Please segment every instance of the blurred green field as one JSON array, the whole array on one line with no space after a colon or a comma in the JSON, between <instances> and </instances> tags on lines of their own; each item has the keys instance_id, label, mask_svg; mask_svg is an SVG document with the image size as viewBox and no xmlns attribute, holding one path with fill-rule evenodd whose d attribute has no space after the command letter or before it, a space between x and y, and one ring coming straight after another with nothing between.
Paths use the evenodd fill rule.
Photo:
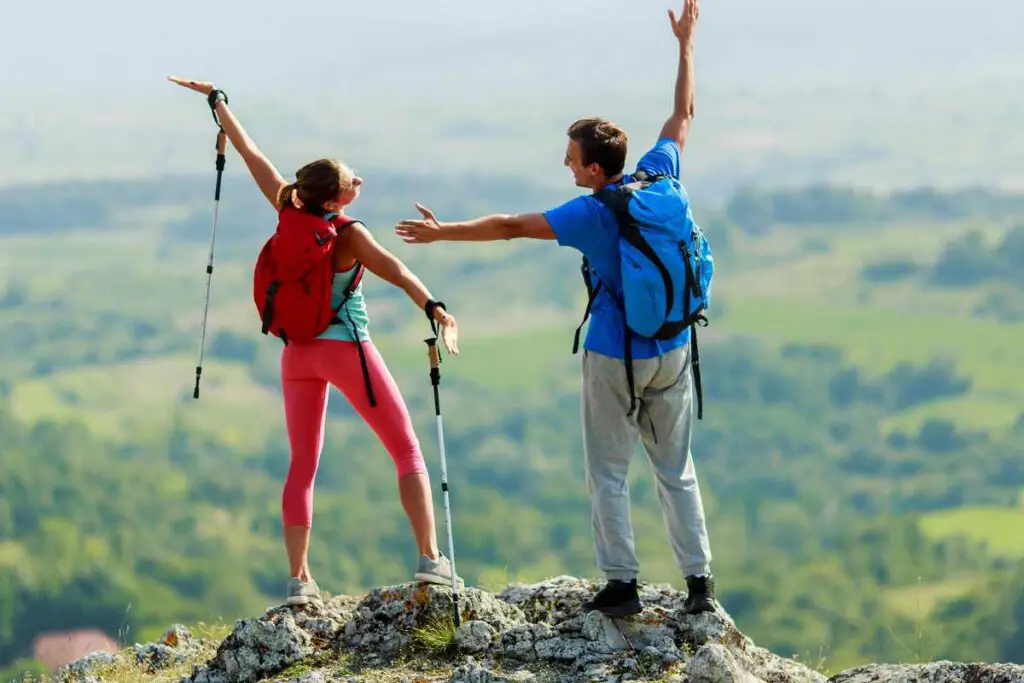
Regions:
<instances>
[{"instance_id":1,"label":"blurred green field","mask_svg":"<svg viewBox=\"0 0 1024 683\"><path fill-rule=\"evenodd\" d=\"M912 434L917 432L925 421L932 419L940 419L947 420L969 431L997 434L1004 433L1015 426L1024 410L1024 406L1016 396L1008 396L1002 399L996 396L989 398L981 391L974 394L937 401L921 406L917 406L901 412L880 424L881 431L887 434L896 431L901 431Z\"/></svg>"},{"instance_id":2,"label":"blurred green field","mask_svg":"<svg viewBox=\"0 0 1024 683\"><path fill-rule=\"evenodd\" d=\"M934 538L966 537L973 541L985 543L992 554L1012 559L1024 559L1024 505L1013 508L983 507L964 507L934 512L921 517L921 526L925 534Z\"/></svg>"},{"instance_id":3,"label":"blurred green field","mask_svg":"<svg viewBox=\"0 0 1024 683\"><path fill-rule=\"evenodd\" d=\"M992 241L1010 227L999 221L971 221L940 224L917 222L893 224L787 228L782 226L765 236L736 235L736 252L722 256L722 270L729 274L715 281L715 292L730 300L752 296L783 299L797 306L817 305L868 307L916 314L933 310L949 311L949 315L969 315L988 289L982 286L959 289L934 287L915 278L875 285L864 281L859 277L863 266L902 258L926 269L937 257L946 243L969 230L979 230Z\"/></svg>"},{"instance_id":4,"label":"blurred green field","mask_svg":"<svg viewBox=\"0 0 1024 683\"><path fill-rule=\"evenodd\" d=\"M268 419L279 414L279 400L276 393L256 383L245 366L220 359L204 362L200 401L195 401L193 393L196 359L188 356L165 356L112 365L101 365L59 372L45 378L29 379L16 383L12 391L12 404L18 418L30 422L45 419L82 421L101 437L117 438L166 432L176 414L191 427L240 448L259 448L265 441L273 420Z\"/></svg>"},{"instance_id":5,"label":"blurred green field","mask_svg":"<svg viewBox=\"0 0 1024 683\"><path fill-rule=\"evenodd\" d=\"M1005 431L1016 423L1024 402L1024 326L938 313L939 303L967 309L983 294L981 288L942 292L913 282L873 287L857 279L861 265L878 257L899 255L931 261L946 240L964 230L962 225L927 226L912 224L858 231L849 229L784 231L776 238L739 238L735 252L726 256L717 291L725 302L725 313L712 319L706 353L713 353L714 339L724 335L753 336L779 346L794 342L835 344L870 377L884 374L900 361L925 362L935 357L951 358L973 385L969 394L924 405L890 416L879 429L914 432L929 418L945 418L968 430ZM40 260L39 237L4 238L0 263L25 279L35 295L64 294L67 301L84 310L100 300L133 311L167 314L181 333L193 334L198 348L205 283L202 273L185 275L181 263L194 262L199 272L205 257L200 247L177 249L169 262L141 231L121 230L113 233L72 235L60 241L51 257L70 266L47 271ZM578 386L579 356L571 356L572 333L583 305L581 287L578 310L543 305L543 288L518 292L523 301L514 313L460 292L476 306L475 314L461 319L460 357L444 359L444 384L480 388L514 402L540 391L574 391ZM195 357L162 357L58 373L51 377L19 382L14 398L22 418L78 416L108 435L140 425L190 393ZM426 379L426 321L411 318L412 307L400 296L387 296L389 285L372 278L367 284L374 338L405 391ZM243 368L216 358L207 364L204 386L209 405L217 404L196 426L213 429L231 442L260 438L260 429L237 426L278 408L276 394L255 384ZM218 329L231 329L262 344L274 343L259 335L248 289L248 264L229 260L218 264L213 289L207 341ZM557 288L577 273L550 274ZM1003 228L992 224L984 229L996 236ZM517 277L537 279L526 270ZM538 302L531 317L529 301Z\"/></svg>"},{"instance_id":6,"label":"blurred green field","mask_svg":"<svg viewBox=\"0 0 1024 683\"><path fill-rule=\"evenodd\" d=\"M1018 450L1019 435L1006 434L1024 404L1024 325L968 316L988 292L985 287L937 290L924 275L885 285L860 278L864 264L895 257L915 259L926 270L947 241L974 226L995 236L1005 227L996 219L970 223L785 228L756 238L735 228L733 245L718 251L720 307L701 336L703 356L719 367L743 367L737 394L700 431L708 523L724 584L740 604L745 632L785 652L831 647L833 658L853 664L892 656L876 636L902 616L926 620L938 603L983 586L1001 568L965 543L904 549L909 513L938 506L974 506L924 516L924 531L935 540L965 535L1006 558L1024 558L1024 510L990 508L1017 494L1016 482L999 479ZM138 585L153 610L194 606L176 597L177 586L196 595L194 608L243 611L280 587L264 568L277 554L280 477L289 456L276 377L279 340L260 335L250 289L252 253L241 238L218 247L200 402L191 398L202 317L207 246L197 232L173 244L159 236L161 220L137 216L106 231L0 238L0 325L10 332L0 342L0 389L22 422L79 420L102 439L87 458L111 486L152 475L157 480L130 491L139 501L103 494L104 486L88 487L79 507L42 528L48 562L73 545L84 514L113 499L144 534L124 547L147 545ZM455 501L462 572L535 580L566 572L582 575L595 572L578 423L579 357L570 350L584 302L576 253L535 243L425 249L400 246L396 251L460 319L460 357L443 356L441 398L454 478L461 483ZM406 536L390 460L369 429L333 391L317 514L331 551L317 556L332 584L361 587L402 579ZM402 292L376 278L367 278L372 334L400 387L432 468L438 455L426 347L427 321ZM887 415L884 404L843 406L829 399L831 377L851 361L875 378L902 361L926 363L947 356L972 383L971 392ZM629 474L637 544L647 580L679 582L649 466L638 457ZM756 337L773 347L795 343L835 345L847 356L842 364L791 359L775 364L724 344L728 337ZM949 441L952 452L914 439L904 448L874 433L915 429L936 416L989 436L989 443ZM45 441L28 457L9 459L24 491L36 489L34 459L62 456ZM913 402L942 392L901 379ZM64 469L41 473L53 492L66 483ZM871 527L862 506L893 512ZM0 563L19 564L18 550L0 546ZM853 540L848 557L835 557L835 543ZM216 568L194 549L222 552ZM718 371L705 375L706 387L729 381ZM195 508L179 504L185 493L205 502ZM124 527L109 513L103 521L115 530ZM111 533L109 558L123 539Z\"/></svg>"},{"instance_id":7,"label":"blurred green field","mask_svg":"<svg viewBox=\"0 0 1024 683\"><path fill-rule=\"evenodd\" d=\"M451 356L442 351L442 382L452 381L480 386L497 393L533 392L578 385L579 357L571 354L574 325L568 319L563 326L546 327L502 335L482 336L465 335L459 342L460 356ZM422 342L412 343L407 336L400 337L392 335L379 340L378 344L387 361L399 372L424 373L428 371L427 345Z\"/></svg>"},{"instance_id":8,"label":"blurred green field","mask_svg":"<svg viewBox=\"0 0 1024 683\"><path fill-rule=\"evenodd\" d=\"M893 588L886 591L886 598L890 606L906 617L913 620L927 620L940 602L956 598L966 594L978 585L978 577L967 576L934 583L923 583L916 585Z\"/></svg>"},{"instance_id":9,"label":"blurred green field","mask_svg":"<svg viewBox=\"0 0 1024 683\"><path fill-rule=\"evenodd\" d=\"M919 517L922 532L930 538L951 540L962 538L974 543L982 543L993 556L1011 560L1024 560L1024 492L1017 507L993 507L971 506L932 512ZM894 587L886 590L886 597L892 607L910 619L921 621L927 620L939 603L958 598L976 590L985 577L954 571L947 578L937 582L923 582L913 585Z\"/></svg>"},{"instance_id":10,"label":"blurred green field","mask_svg":"<svg viewBox=\"0 0 1024 683\"><path fill-rule=\"evenodd\" d=\"M972 381L970 394L953 402L944 401L914 408L912 412L893 416L886 428L915 425L930 417L945 417L970 430L985 425L1002 430L1013 425L1024 406L1024 347L1019 343L1024 337L1024 324L1011 324L985 319L964 320L958 317L928 312L914 314L875 308L795 303L782 300L750 297L729 299L727 312L716 325L731 334L755 337L779 346L792 342L836 345L871 378L883 375L901 361L923 363L939 357L955 360L958 372Z\"/></svg>"}]
</instances>

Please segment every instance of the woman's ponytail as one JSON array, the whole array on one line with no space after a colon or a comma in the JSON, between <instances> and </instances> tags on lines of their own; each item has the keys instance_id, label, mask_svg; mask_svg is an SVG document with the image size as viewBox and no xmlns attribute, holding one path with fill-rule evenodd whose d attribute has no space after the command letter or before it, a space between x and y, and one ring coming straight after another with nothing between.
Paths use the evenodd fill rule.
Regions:
<instances>
[{"instance_id":1,"label":"woman's ponytail","mask_svg":"<svg viewBox=\"0 0 1024 683\"><path fill-rule=\"evenodd\" d=\"M294 208L296 208L292 200L292 194L297 188L296 183L289 183L281 188L280 192L277 198L277 202L279 210L283 210L287 206Z\"/></svg>"}]
</instances>

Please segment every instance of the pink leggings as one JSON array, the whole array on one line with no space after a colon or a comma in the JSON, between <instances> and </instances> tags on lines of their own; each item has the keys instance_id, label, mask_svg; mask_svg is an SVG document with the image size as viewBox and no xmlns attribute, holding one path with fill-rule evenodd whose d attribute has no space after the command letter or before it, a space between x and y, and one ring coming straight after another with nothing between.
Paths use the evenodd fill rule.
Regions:
<instances>
[{"instance_id":1,"label":"pink leggings","mask_svg":"<svg viewBox=\"0 0 1024 683\"><path fill-rule=\"evenodd\" d=\"M399 478L414 472L425 472L426 468L408 411L396 383L375 346L370 342L362 343L377 406L370 406L356 342L322 339L301 344L292 343L283 348L281 358L281 374L285 414L290 445L290 465L282 496L282 516L285 525L311 526L313 485L323 446L329 383L339 389L375 433L392 458Z\"/></svg>"}]
</instances>

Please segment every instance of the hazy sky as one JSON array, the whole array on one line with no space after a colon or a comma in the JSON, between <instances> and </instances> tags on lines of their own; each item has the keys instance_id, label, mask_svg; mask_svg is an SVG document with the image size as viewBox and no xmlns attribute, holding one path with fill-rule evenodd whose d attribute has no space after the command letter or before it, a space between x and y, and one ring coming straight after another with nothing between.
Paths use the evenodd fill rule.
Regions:
<instances>
[{"instance_id":1,"label":"hazy sky","mask_svg":"<svg viewBox=\"0 0 1024 683\"><path fill-rule=\"evenodd\" d=\"M585 89L631 79L664 79L675 53L665 12L676 5L662 0L520 0L513 2L450 0L429 3L410 0L303 0L296 2L257 0L178 0L171 2L127 0L41 0L22 2L5 2L0 39L0 87L11 96L66 94L71 101L95 88L122 89L123 98L144 97L165 87L161 80L167 73L180 73L234 85L284 91L351 87L362 93L399 87L422 90L444 83L448 93L537 80L553 87L568 79ZM700 73L707 79L735 82L796 81L808 74L843 80L859 73L867 77L904 77L911 72L938 78L952 70L984 72L1024 63L1024 43L1017 36L1024 19L1023 0L846 0L704 0L697 44Z\"/></svg>"},{"instance_id":2,"label":"hazy sky","mask_svg":"<svg viewBox=\"0 0 1024 683\"><path fill-rule=\"evenodd\" d=\"M681 0L441 0L431 3L408 0L231 0L91 0L4 1L0 39L0 185L42 179L206 170L211 122L198 97L166 82L169 73L216 82L233 96L232 103L265 147L289 167L310 155L340 149L357 160L417 169L445 164L463 168L546 169L560 163L563 127L572 116L612 116L640 137L652 135L670 106L678 48L668 25L667 8L681 9ZM695 44L700 134L688 155L702 175L772 178L785 158L808 159L809 169L859 162L858 179L879 180L867 157L890 158L889 177L917 183L934 160L931 149L960 134L973 136L952 144L952 168L933 173L965 181L1003 179L1020 147L1006 139L1024 94L1024 0L704 0ZM528 143L510 148L505 140L452 136L482 125L528 135ZM1002 128L985 133L992 120Z\"/></svg>"}]
</instances>

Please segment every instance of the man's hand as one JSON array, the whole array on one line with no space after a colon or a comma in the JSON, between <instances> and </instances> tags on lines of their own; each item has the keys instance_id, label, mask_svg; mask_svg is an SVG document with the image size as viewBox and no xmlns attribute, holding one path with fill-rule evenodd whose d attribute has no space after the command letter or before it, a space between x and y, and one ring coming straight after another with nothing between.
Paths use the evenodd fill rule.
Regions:
<instances>
[{"instance_id":1,"label":"man's hand","mask_svg":"<svg viewBox=\"0 0 1024 683\"><path fill-rule=\"evenodd\" d=\"M430 243L440 238L440 225L431 210L416 202L416 209L423 215L423 219L409 219L403 220L396 225L395 232L407 243Z\"/></svg>"},{"instance_id":2,"label":"man's hand","mask_svg":"<svg viewBox=\"0 0 1024 683\"><path fill-rule=\"evenodd\" d=\"M659 134L659 139L671 139L677 141L681 153L685 146L695 109L694 76L692 58L693 48L692 41L694 28L699 16L699 0L684 0L681 16L677 17L671 8L668 12L673 32L679 42L679 63L673 99L673 110Z\"/></svg>"},{"instance_id":3,"label":"man's hand","mask_svg":"<svg viewBox=\"0 0 1024 683\"><path fill-rule=\"evenodd\" d=\"M677 18L673 10L669 8L668 13L674 35L682 42L687 42L692 39L693 31L695 25L699 17L699 0L685 0L680 18Z\"/></svg>"}]
</instances>

